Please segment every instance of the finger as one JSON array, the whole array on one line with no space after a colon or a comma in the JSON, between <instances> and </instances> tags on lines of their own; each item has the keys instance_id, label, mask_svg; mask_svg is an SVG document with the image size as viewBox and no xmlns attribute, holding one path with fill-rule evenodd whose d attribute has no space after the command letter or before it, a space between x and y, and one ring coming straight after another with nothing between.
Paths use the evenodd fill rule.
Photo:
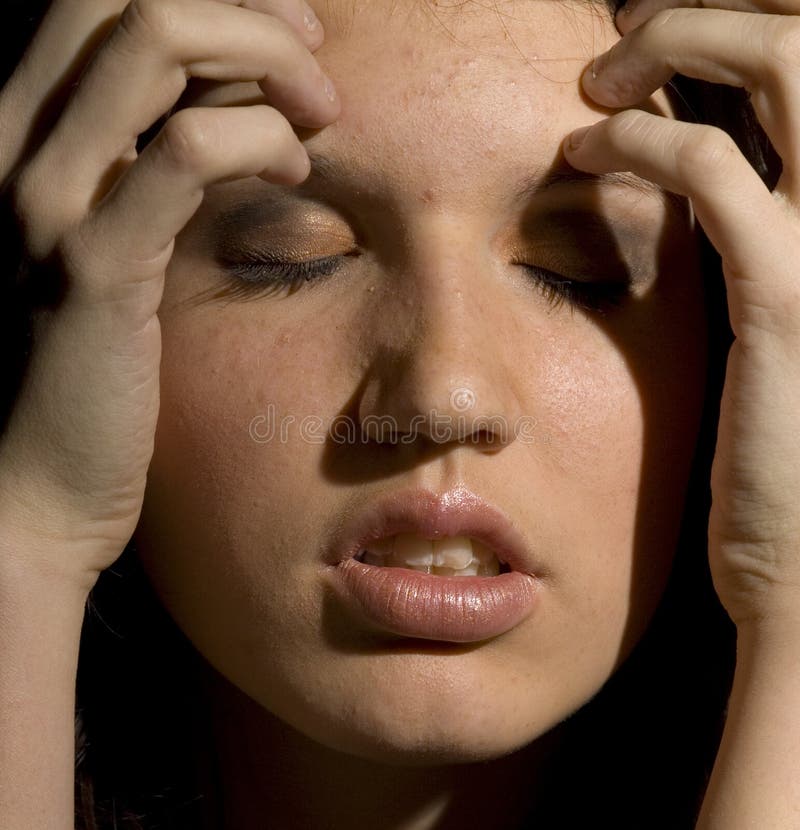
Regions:
<instances>
[{"instance_id":1,"label":"finger","mask_svg":"<svg viewBox=\"0 0 800 830\"><path fill-rule=\"evenodd\" d=\"M792 197L800 199L800 144L795 140L800 131L800 17L753 14L720 10L672 9L659 13L624 37L611 49L597 58L582 76L583 86L588 95L600 104L613 108L627 107L642 101L677 73L708 81L746 88L751 94L751 103L762 126L784 164L785 179Z\"/></svg>"},{"instance_id":2,"label":"finger","mask_svg":"<svg viewBox=\"0 0 800 830\"><path fill-rule=\"evenodd\" d=\"M276 17L285 21L304 42L311 52L320 47L324 39L324 27L309 4L303 0L216 0L231 5L239 6Z\"/></svg>"},{"instance_id":3,"label":"finger","mask_svg":"<svg viewBox=\"0 0 800 830\"><path fill-rule=\"evenodd\" d=\"M4 181L25 156L32 152L39 140L42 131L62 107L68 91L77 80L88 59L108 33L129 0L58 0L51 4L19 65L0 91L0 184ZM217 0L223 3L240 5L281 18L287 22L312 52L325 40L323 27L305 0Z\"/></svg>"},{"instance_id":4,"label":"finger","mask_svg":"<svg viewBox=\"0 0 800 830\"><path fill-rule=\"evenodd\" d=\"M621 7L616 14L616 24L621 33L626 34L660 11L671 8L691 8L724 9L755 13L782 14L800 14L800 2L796 0L632 0Z\"/></svg>"},{"instance_id":5,"label":"finger","mask_svg":"<svg viewBox=\"0 0 800 830\"><path fill-rule=\"evenodd\" d=\"M247 0L243 6L284 19L304 41L307 47L313 52L324 42L324 29L322 23L309 3L304 0Z\"/></svg>"},{"instance_id":6,"label":"finger","mask_svg":"<svg viewBox=\"0 0 800 830\"><path fill-rule=\"evenodd\" d=\"M690 198L698 220L724 261L731 322L737 337L748 334L744 329L750 324L778 330L786 308L797 306L797 286L793 263L786 261L787 240L798 238L797 229L728 135L716 127L689 124L637 110L626 110L588 127L580 142L580 130L564 142L564 152L568 162L579 169L596 174L618 171L630 171L671 191Z\"/></svg>"},{"instance_id":7,"label":"finger","mask_svg":"<svg viewBox=\"0 0 800 830\"><path fill-rule=\"evenodd\" d=\"M327 79L313 56L282 19L213 0L134 0L91 64L56 127L28 166L27 177L33 181L30 191L44 192L46 188L63 195L60 203L52 206L46 224L53 238L101 197L121 158L129 158L137 136L171 108L187 85L187 75L224 81L260 80L270 102L292 122L304 126L323 126L339 115L339 100L331 100L326 89ZM49 238L37 239L37 249L46 250Z\"/></svg>"},{"instance_id":8,"label":"finger","mask_svg":"<svg viewBox=\"0 0 800 830\"><path fill-rule=\"evenodd\" d=\"M52 4L42 21L23 58L0 92L0 182L4 181L35 143L37 126L48 119L52 110L58 109L65 90L75 81L87 57L104 37L113 21L125 6L127 0L63 0Z\"/></svg>"},{"instance_id":9,"label":"finger","mask_svg":"<svg viewBox=\"0 0 800 830\"><path fill-rule=\"evenodd\" d=\"M249 107L211 108L188 108L173 115L159 133L72 235L73 242L67 244L74 271L89 274L78 293L92 303L130 295L130 283L149 284L156 293L142 293L136 306L144 321L155 312L160 298L160 280L172 249L173 240L199 207L206 187L215 182L257 175L279 184L296 184L305 179L311 168L307 153L286 119L272 107L258 105ZM75 268L76 258L82 262Z\"/></svg>"}]
</instances>

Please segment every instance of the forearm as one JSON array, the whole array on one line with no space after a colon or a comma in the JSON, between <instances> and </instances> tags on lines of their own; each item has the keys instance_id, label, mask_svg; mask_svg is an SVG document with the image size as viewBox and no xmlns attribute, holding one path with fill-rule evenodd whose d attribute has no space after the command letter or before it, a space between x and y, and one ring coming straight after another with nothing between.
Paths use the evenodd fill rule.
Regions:
<instances>
[{"instance_id":1,"label":"forearm","mask_svg":"<svg viewBox=\"0 0 800 830\"><path fill-rule=\"evenodd\" d=\"M75 745L74 717L76 673L85 595L80 589L49 590L33 581L9 578L4 574L0 582L0 827L43 830L74 830L74 767Z\"/></svg>"},{"instance_id":2,"label":"forearm","mask_svg":"<svg viewBox=\"0 0 800 830\"><path fill-rule=\"evenodd\" d=\"M792 634L785 630L769 631L739 628L737 642L737 663L724 732L696 830L781 830L800 827L800 633Z\"/></svg>"}]
</instances>

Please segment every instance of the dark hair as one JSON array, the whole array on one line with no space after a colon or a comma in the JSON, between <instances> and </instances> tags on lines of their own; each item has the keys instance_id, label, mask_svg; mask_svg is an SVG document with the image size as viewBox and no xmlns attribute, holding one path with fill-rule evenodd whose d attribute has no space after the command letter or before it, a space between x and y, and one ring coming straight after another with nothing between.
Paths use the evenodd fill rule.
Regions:
<instances>
[{"instance_id":1,"label":"dark hair","mask_svg":"<svg viewBox=\"0 0 800 830\"><path fill-rule=\"evenodd\" d=\"M718 746L735 660L735 631L714 593L707 564L706 531L710 500L709 476L726 354L731 340L719 257L701 233L700 249L707 297L711 349L705 411L687 499L681 535L669 583L651 624L631 655L597 695L563 725L564 739L548 772L546 802L536 813L535 828L601 826L624 828L693 828ZM203 825L202 815L215 782L199 780L196 760L211 746L197 691L203 660L157 599L130 542L116 563L101 575L87 602L78 667L76 718L76 826L81 830L195 830ZM759 125L743 91L677 77L668 89L684 119L719 125L728 131L768 185L774 186L781 165ZM5 13L2 77L9 76L48 3L42 0L11 0ZM9 346L5 354L27 354L25 331L18 326L19 307L7 304ZM11 275L3 274L3 296L12 294Z\"/></svg>"}]
</instances>

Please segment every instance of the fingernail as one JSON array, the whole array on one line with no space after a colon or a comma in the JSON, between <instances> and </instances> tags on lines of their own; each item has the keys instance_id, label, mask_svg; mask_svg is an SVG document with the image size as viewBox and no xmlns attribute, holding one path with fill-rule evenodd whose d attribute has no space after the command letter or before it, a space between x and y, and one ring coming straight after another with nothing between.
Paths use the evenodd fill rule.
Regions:
<instances>
[{"instance_id":1,"label":"fingernail","mask_svg":"<svg viewBox=\"0 0 800 830\"><path fill-rule=\"evenodd\" d=\"M579 148L583 142L590 128L589 126L585 126L572 132L569 137L569 149L575 150Z\"/></svg>"},{"instance_id":2,"label":"fingernail","mask_svg":"<svg viewBox=\"0 0 800 830\"><path fill-rule=\"evenodd\" d=\"M594 58L591 67L591 75L592 79L597 79L600 74L605 68L608 62L608 52L605 52Z\"/></svg>"},{"instance_id":3,"label":"fingernail","mask_svg":"<svg viewBox=\"0 0 800 830\"><path fill-rule=\"evenodd\" d=\"M325 74L325 80L324 87L325 93L330 102L335 102L337 95L335 88L330 78Z\"/></svg>"},{"instance_id":4,"label":"fingernail","mask_svg":"<svg viewBox=\"0 0 800 830\"><path fill-rule=\"evenodd\" d=\"M319 25L319 21L313 9L306 2L305 6L304 17L304 23L307 30L311 32L315 31Z\"/></svg>"}]
</instances>

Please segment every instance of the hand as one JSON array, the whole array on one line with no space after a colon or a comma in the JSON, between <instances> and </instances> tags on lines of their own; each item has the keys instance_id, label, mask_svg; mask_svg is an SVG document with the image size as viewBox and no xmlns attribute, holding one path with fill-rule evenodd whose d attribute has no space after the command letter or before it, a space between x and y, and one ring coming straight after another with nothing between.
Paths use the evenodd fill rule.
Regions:
<instances>
[{"instance_id":1,"label":"hand","mask_svg":"<svg viewBox=\"0 0 800 830\"><path fill-rule=\"evenodd\" d=\"M153 445L159 398L160 328L157 313L175 237L200 205L205 187L217 181L258 175L277 184L301 183L311 170L307 153L290 125L320 128L338 118L339 104L313 53L323 41L322 24L306 28L302 0L132 0L55 0L22 63L0 93L0 177L20 226L32 281L58 280L60 301L35 313L30 366L0 443L0 570L74 581L89 591L100 572L119 556L137 524ZM265 105L218 108L190 107L171 116L153 141L136 157L136 139L176 104L190 77L227 81L258 81L265 95ZM45 134L31 129L45 108L56 109ZM66 95L80 70L80 83Z\"/></svg>"},{"instance_id":2,"label":"hand","mask_svg":"<svg viewBox=\"0 0 800 830\"><path fill-rule=\"evenodd\" d=\"M800 19L796 0L713 0L709 2L643 0L631 11L619 10L616 22L624 37L582 74L583 89L595 102L610 108L630 107L653 93L676 73L748 89L758 119L783 162L782 175L771 193L725 132L712 126L688 124L634 109L616 113L590 127L577 147L575 133L565 141L564 150L568 162L586 172L631 171L690 199L698 220L722 258L734 343L729 354L712 475L712 505L709 528L709 552L712 577L721 601L736 624L784 628L800 623Z\"/></svg>"}]
</instances>

